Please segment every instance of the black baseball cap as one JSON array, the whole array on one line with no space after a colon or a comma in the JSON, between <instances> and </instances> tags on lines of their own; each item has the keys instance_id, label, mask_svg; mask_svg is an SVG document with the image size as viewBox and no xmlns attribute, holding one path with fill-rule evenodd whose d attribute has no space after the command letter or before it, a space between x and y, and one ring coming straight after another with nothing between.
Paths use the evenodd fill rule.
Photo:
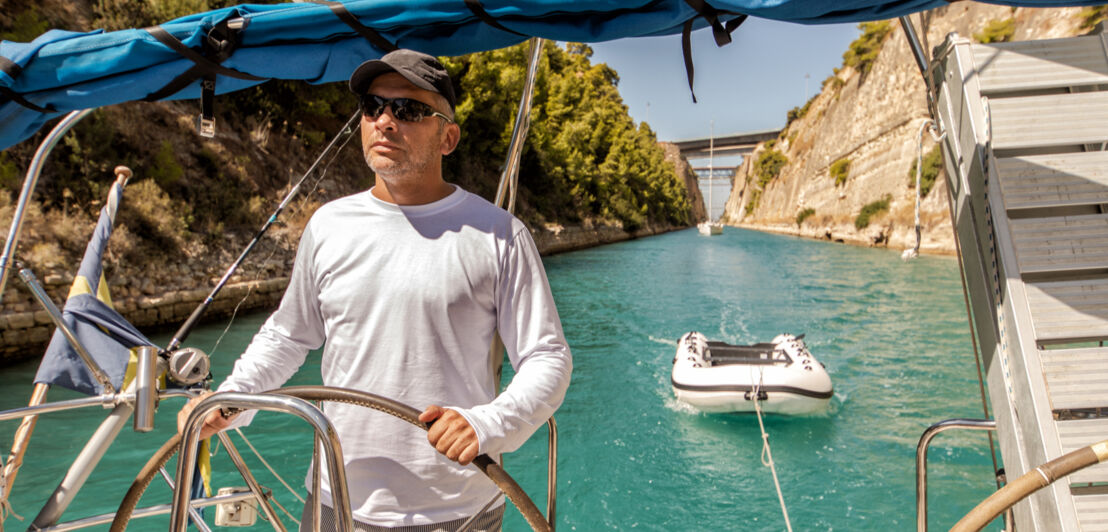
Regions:
<instances>
[{"instance_id":1,"label":"black baseball cap","mask_svg":"<svg viewBox=\"0 0 1108 532\"><path fill-rule=\"evenodd\" d=\"M349 85L351 91L360 96L366 94L373 80L381 74L396 72L419 88L440 94L446 99L453 111L455 107L455 97L451 80L444 66L434 56L408 49L400 49L388 53L379 59L366 61L356 68L350 78Z\"/></svg>"}]
</instances>

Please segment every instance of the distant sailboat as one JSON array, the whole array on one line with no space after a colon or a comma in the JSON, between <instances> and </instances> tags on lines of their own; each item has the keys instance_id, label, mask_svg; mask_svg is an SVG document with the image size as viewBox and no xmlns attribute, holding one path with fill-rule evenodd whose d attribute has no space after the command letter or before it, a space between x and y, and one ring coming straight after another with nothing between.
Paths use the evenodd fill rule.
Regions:
<instances>
[{"instance_id":1,"label":"distant sailboat","mask_svg":"<svg viewBox=\"0 0 1108 532\"><path fill-rule=\"evenodd\" d=\"M707 236L723 234L723 226L720 222L712 220L712 195L714 171L713 165L714 143L714 120L710 127L709 152L708 190L709 196L706 208L707 216L707 220L698 224L699 234Z\"/></svg>"}]
</instances>

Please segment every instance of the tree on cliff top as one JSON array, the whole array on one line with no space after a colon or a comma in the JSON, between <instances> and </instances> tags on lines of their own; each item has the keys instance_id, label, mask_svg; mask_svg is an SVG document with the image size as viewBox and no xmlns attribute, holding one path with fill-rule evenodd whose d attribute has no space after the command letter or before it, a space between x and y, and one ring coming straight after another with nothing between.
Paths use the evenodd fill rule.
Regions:
<instances>
[{"instance_id":1,"label":"tree on cliff top","mask_svg":"<svg viewBox=\"0 0 1108 532\"><path fill-rule=\"evenodd\" d=\"M522 216L534 222L549 220L579 221L585 219L620 222L631 231L647 223L688 224L690 205L685 187L670 164L664 162L664 154L648 125L635 126L617 90L618 76L608 65L590 63L591 49L583 44L570 44L564 49L546 42L533 101L531 124L520 173ZM500 165L509 143L517 104L526 72L528 44L449 59L446 65L461 87L457 116L464 137L456 153L447 159L447 171L453 180L491 197ZM475 183L473 174L489 176Z\"/></svg>"},{"instance_id":2,"label":"tree on cliff top","mask_svg":"<svg viewBox=\"0 0 1108 532\"><path fill-rule=\"evenodd\" d=\"M858 26L863 33L849 45L848 49L843 55L844 65L854 67L863 77L868 73L881 50L882 45L887 35L893 30L890 21L861 22Z\"/></svg>"}]
</instances>

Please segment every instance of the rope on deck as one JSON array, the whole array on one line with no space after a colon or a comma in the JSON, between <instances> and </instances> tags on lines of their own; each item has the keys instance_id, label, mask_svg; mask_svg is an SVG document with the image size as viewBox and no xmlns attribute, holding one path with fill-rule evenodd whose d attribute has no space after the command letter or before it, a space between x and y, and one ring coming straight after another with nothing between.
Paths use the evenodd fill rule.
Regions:
<instances>
[{"instance_id":1,"label":"rope on deck","mask_svg":"<svg viewBox=\"0 0 1108 532\"><path fill-rule=\"evenodd\" d=\"M780 503L786 526L787 532L792 532L791 522L788 513L773 460L771 449L768 439L768 434L765 430L760 406L759 395L762 385L762 372L760 371L759 381L753 391L754 405L758 420L763 441L762 458L761 456L762 464L770 468L773 478L778 498Z\"/></svg>"}]
</instances>

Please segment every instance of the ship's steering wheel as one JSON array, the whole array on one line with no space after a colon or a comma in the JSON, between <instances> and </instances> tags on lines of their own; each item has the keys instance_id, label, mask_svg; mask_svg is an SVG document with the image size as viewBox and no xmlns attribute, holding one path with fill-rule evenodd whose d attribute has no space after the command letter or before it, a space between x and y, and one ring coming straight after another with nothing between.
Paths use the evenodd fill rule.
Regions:
<instances>
[{"instance_id":1,"label":"ship's steering wheel","mask_svg":"<svg viewBox=\"0 0 1108 532\"><path fill-rule=\"evenodd\" d=\"M426 430L430 425L418 420L419 411L409 406L390 399L362 391L326 386L298 386L278 389L264 393L286 395L308 401L323 401L342 402L367 407L389 414ZM121 502L111 526L111 532L123 532L139 500L157 473L180 448L181 438L179 432L169 439L148 461L138 474ZM486 455L480 455L472 461L504 494L517 508L535 532L553 531L553 528L530 498L502 467Z\"/></svg>"}]
</instances>

